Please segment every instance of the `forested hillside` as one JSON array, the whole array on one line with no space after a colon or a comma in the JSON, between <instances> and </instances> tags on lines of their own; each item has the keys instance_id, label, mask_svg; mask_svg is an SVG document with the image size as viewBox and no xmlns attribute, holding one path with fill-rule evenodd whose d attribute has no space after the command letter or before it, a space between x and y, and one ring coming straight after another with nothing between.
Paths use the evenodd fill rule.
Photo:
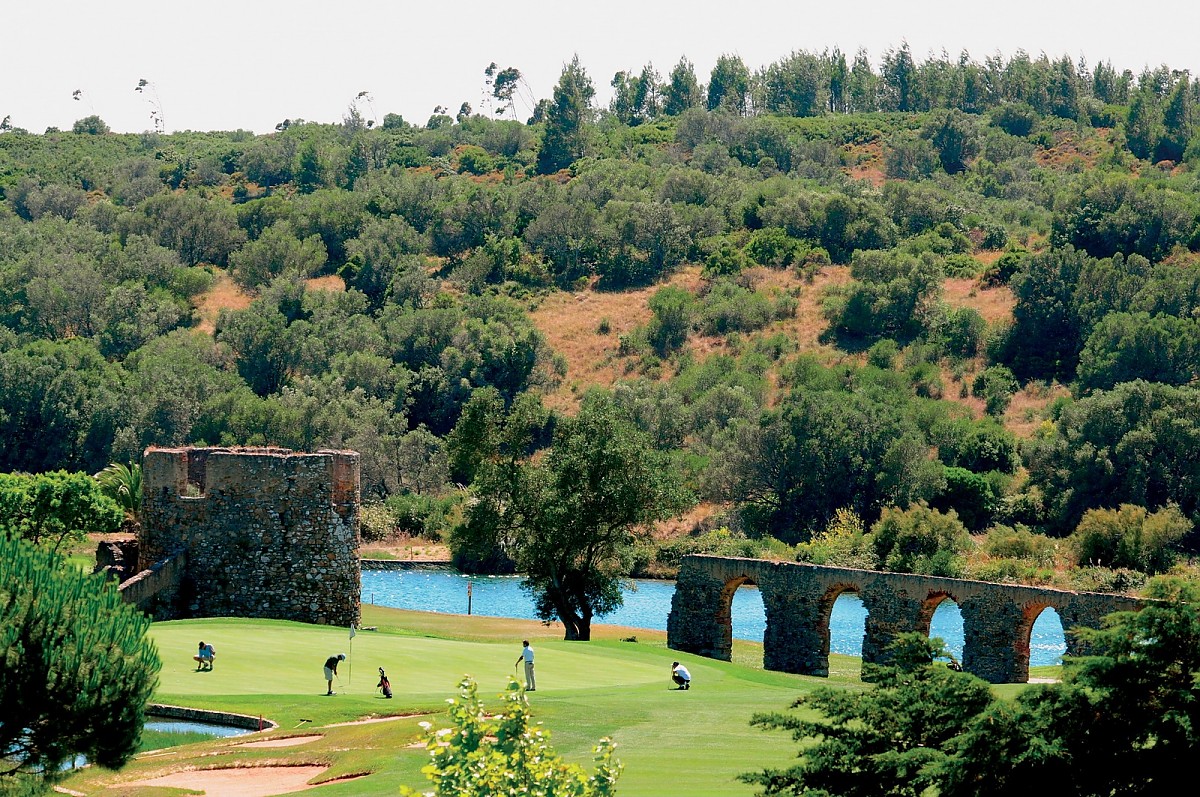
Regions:
<instances>
[{"instance_id":1,"label":"forested hillside","mask_svg":"<svg viewBox=\"0 0 1200 797\"><path fill-rule=\"evenodd\" d=\"M619 552L599 569L652 568L690 550L775 551L813 561L1005 580L1050 581L1065 558L1082 569L1072 586L1129 589L1200 544L1200 83L1166 66L1136 74L1065 58L914 58L904 46L871 65L866 54L796 52L760 69L727 55L704 77L684 58L664 78L648 67L614 75L610 107L595 108L595 82L576 58L527 122L513 120L518 69L485 72L496 115L438 110L424 123L364 116L358 97L338 124L285 119L270 136L241 131L115 134L95 115L66 130L0 132L0 472L98 471L111 462L135 462L147 445L215 444L361 451L367 530L449 536L464 564L503 566L505 512L483 519L486 495L529 484L512 475L543 461L557 430L604 423L649 472L671 478L653 512L629 515L636 526L671 513L681 538Z\"/></svg>"}]
</instances>

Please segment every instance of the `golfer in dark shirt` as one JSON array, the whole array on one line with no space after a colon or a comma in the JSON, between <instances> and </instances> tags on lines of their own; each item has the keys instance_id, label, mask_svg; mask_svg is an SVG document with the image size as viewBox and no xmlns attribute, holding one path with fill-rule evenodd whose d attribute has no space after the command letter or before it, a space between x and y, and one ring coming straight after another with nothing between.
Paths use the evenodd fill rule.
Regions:
<instances>
[{"instance_id":1,"label":"golfer in dark shirt","mask_svg":"<svg viewBox=\"0 0 1200 797\"><path fill-rule=\"evenodd\" d=\"M324 666L324 673L328 686L327 695L333 695L332 684L334 678L337 674L338 663L346 658L344 654L338 654L328 658Z\"/></svg>"}]
</instances>

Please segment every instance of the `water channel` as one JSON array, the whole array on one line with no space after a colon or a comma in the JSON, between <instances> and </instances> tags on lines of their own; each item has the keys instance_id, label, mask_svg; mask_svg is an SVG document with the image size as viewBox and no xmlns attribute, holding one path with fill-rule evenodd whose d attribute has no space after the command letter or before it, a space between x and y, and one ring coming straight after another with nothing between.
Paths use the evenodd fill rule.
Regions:
<instances>
[{"instance_id":1,"label":"water channel","mask_svg":"<svg viewBox=\"0 0 1200 797\"><path fill-rule=\"evenodd\" d=\"M523 579L515 576L467 576L452 570L363 570L362 575L362 601L397 608L459 614L468 614L468 582L471 586L470 613L486 616L537 620L532 599L522 587ZM596 620L602 623L664 631L675 586L674 581L634 580L624 591L624 605L614 612ZM830 652L861 657L866 610L858 596L845 593L836 600L830 618ZM732 603L732 635L737 639L761 642L766 628L765 612L759 589L748 585L737 589ZM1048 608L1040 614L1032 629L1030 644L1030 666L1058 665L1066 645L1058 613ZM931 620L931 636L941 637L955 657L962 658L963 628L959 607L947 599L939 605Z\"/></svg>"}]
</instances>

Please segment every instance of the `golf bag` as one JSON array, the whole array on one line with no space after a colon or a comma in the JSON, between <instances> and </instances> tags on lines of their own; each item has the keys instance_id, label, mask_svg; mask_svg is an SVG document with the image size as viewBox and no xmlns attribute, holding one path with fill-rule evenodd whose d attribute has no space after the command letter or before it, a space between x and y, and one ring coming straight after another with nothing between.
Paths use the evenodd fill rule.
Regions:
<instances>
[{"instance_id":1,"label":"golf bag","mask_svg":"<svg viewBox=\"0 0 1200 797\"><path fill-rule=\"evenodd\" d=\"M393 695L389 680L383 668L379 668L380 680L377 686L377 688L381 689L384 697L387 698L392 698Z\"/></svg>"}]
</instances>

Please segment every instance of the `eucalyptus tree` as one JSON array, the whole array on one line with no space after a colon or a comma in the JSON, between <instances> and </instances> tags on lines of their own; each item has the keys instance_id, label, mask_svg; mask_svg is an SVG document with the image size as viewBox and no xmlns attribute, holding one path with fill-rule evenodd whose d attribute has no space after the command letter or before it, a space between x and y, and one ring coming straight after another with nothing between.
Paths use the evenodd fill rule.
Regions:
<instances>
[{"instance_id":1,"label":"eucalyptus tree","mask_svg":"<svg viewBox=\"0 0 1200 797\"><path fill-rule=\"evenodd\" d=\"M584 154L593 113L592 104L595 92L592 81L582 66L577 54L565 65L546 112L545 130L541 147L537 157L537 171L542 174L551 174L569 166Z\"/></svg>"}]
</instances>

